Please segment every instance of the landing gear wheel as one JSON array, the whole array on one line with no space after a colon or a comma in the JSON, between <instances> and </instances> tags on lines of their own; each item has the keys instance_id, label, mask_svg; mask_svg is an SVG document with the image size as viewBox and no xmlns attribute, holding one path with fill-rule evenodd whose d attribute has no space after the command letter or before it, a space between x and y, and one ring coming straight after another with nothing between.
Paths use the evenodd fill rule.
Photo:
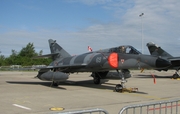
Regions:
<instances>
[{"instance_id":1,"label":"landing gear wheel","mask_svg":"<svg viewBox=\"0 0 180 114\"><path fill-rule=\"evenodd\" d=\"M115 88L115 91L118 92L122 92L123 88L124 87L120 84L117 84Z\"/></svg>"},{"instance_id":2,"label":"landing gear wheel","mask_svg":"<svg viewBox=\"0 0 180 114\"><path fill-rule=\"evenodd\" d=\"M173 77L173 79L175 79L179 78L179 75L178 74L174 74Z\"/></svg>"},{"instance_id":3,"label":"landing gear wheel","mask_svg":"<svg viewBox=\"0 0 180 114\"><path fill-rule=\"evenodd\" d=\"M58 86L58 82L53 81L53 86L57 86L56 87Z\"/></svg>"},{"instance_id":4,"label":"landing gear wheel","mask_svg":"<svg viewBox=\"0 0 180 114\"><path fill-rule=\"evenodd\" d=\"M100 77L98 76L94 76L94 81L93 79L94 83L95 84L100 84Z\"/></svg>"}]
</instances>

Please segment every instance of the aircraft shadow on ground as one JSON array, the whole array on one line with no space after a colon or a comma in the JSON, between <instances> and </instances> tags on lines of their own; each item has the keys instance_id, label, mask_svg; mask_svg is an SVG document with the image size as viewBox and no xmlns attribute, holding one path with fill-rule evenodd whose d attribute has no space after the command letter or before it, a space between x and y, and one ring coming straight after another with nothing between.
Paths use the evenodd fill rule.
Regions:
<instances>
[{"instance_id":1,"label":"aircraft shadow on ground","mask_svg":"<svg viewBox=\"0 0 180 114\"><path fill-rule=\"evenodd\" d=\"M115 88L113 87L108 86L104 85L100 85L102 84L97 85L93 83L93 80L89 80L77 81L73 81L69 80L65 82L60 82L58 87L57 85L57 87L52 85L52 82L32 82L28 81L24 82L25 81L21 82L23 81L6 81L6 83L15 84L30 85L40 85L48 87L51 87L56 89L60 89L67 90L66 88L62 87L63 85L68 86L79 86L91 88L100 89L107 89L112 90ZM103 83L106 81L102 81Z\"/></svg>"},{"instance_id":2,"label":"aircraft shadow on ground","mask_svg":"<svg viewBox=\"0 0 180 114\"><path fill-rule=\"evenodd\" d=\"M78 86L90 88L99 89L114 90L114 87L106 85L104 85L107 80L101 80L101 84L94 84L93 80L89 80L75 81L70 81L70 80L66 82L61 83L64 85L71 86Z\"/></svg>"},{"instance_id":3,"label":"aircraft shadow on ground","mask_svg":"<svg viewBox=\"0 0 180 114\"><path fill-rule=\"evenodd\" d=\"M57 87L50 86L53 84L50 82L28 82L14 81L6 81L6 83L15 84L29 85L42 85L43 86L50 87L58 89L62 89L66 90L67 89L59 86Z\"/></svg>"},{"instance_id":4,"label":"aircraft shadow on ground","mask_svg":"<svg viewBox=\"0 0 180 114\"><path fill-rule=\"evenodd\" d=\"M52 86L52 82L33 82L25 81L27 82L22 81L24 82L20 81L6 81L6 83L15 84L30 85L40 85L53 88L55 89L68 90L65 88L61 86L77 86L90 88L106 90L110 90L115 91L115 88L116 84L114 83L110 83L106 82L109 80L105 79L107 80L101 80L101 84L94 84L93 80L89 80L77 81L73 81L69 80L65 82L62 82L58 85L60 86L55 87L57 86ZM134 93L143 94L149 94L144 92L138 91Z\"/></svg>"},{"instance_id":5,"label":"aircraft shadow on ground","mask_svg":"<svg viewBox=\"0 0 180 114\"><path fill-rule=\"evenodd\" d=\"M99 85L94 84L92 80L79 81L75 82L76 83L72 86L81 86L89 88L101 89L104 90L102 89L107 90L111 90L115 92L115 86L119 83L109 83L107 79L103 80L100 81L103 82ZM133 93L142 94L149 94L144 92L138 91L137 92L133 92ZM71 83L74 83L70 81L68 81ZM73 85L68 85L71 86Z\"/></svg>"},{"instance_id":6,"label":"aircraft shadow on ground","mask_svg":"<svg viewBox=\"0 0 180 114\"><path fill-rule=\"evenodd\" d=\"M97 85L93 83L93 80L88 80L78 81L74 81L68 80L68 81L60 83L58 87L52 86L52 83L50 82L29 82L13 81L5 81L8 83L12 84L16 84L31 85L40 85L53 88L56 89L68 90L66 88L62 87L63 85L68 86L78 86L90 88L106 90L111 90L115 92L115 85L117 84L113 83L107 83L107 80L101 80L102 82L101 84ZM149 94L144 92L138 91L133 93L142 94Z\"/></svg>"},{"instance_id":7,"label":"aircraft shadow on ground","mask_svg":"<svg viewBox=\"0 0 180 114\"><path fill-rule=\"evenodd\" d=\"M145 92L138 91L133 93L142 94L149 94Z\"/></svg>"},{"instance_id":8,"label":"aircraft shadow on ground","mask_svg":"<svg viewBox=\"0 0 180 114\"><path fill-rule=\"evenodd\" d=\"M133 76L136 78L153 78L152 75L135 75L137 76ZM173 76L168 76L158 75L154 75L156 79L157 78L166 78L171 79L172 77Z\"/></svg>"}]
</instances>

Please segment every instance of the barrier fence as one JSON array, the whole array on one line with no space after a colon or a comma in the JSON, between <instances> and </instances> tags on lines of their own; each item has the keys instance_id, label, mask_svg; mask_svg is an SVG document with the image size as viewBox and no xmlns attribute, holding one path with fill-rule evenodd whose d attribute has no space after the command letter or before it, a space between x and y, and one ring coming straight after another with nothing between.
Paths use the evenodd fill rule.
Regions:
<instances>
[{"instance_id":1,"label":"barrier fence","mask_svg":"<svg viewBox=\"0 0 180 114\"><path fill-rule=\"evenodd\" d=\"M177 107L180 106L179 101L180 103L180 99L173 99L175 100L160 101L151 103L141 104L131 105L123 107L120 111L119 114L180 114L180 108Z\"/></svg>"},{"instance_id":2,"label":"barrier fence","mask_svg":"<svg viewBox=\"0 0 180 114\"><path fill-rule=\"evenodd\" d=\"M173 99L175 100L160 101L149 103L141 104L129 105L122 108L119 112L119 114L180 114L180 108L177 108L180 106L179 101L180 103L180 99ZM109 114L106 110L97 108L95 109L80 110L74 111L65 112L53 113L56 114Z\"/></svg>"}]
</instances>

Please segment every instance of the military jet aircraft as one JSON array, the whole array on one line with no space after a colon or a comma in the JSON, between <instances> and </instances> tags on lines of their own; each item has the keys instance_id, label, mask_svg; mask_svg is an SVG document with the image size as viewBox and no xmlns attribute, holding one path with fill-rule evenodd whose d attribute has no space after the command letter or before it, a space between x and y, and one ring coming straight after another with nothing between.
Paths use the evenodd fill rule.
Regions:
<instances>
[{"instance_id":1,"label":"military jet aircraft","mask_svg":"<svg viewBox=\"0 0 180 114\"><path fill-rule=\"evenodd\" d=\"M97 51L88 52L80 55L72 56L67 52L59 45L57 44L55 40L49 39L49 43L51 54L40 56L38 57L47 57L51 56L53 61L46 67L41 67L37 76L39 79L43 80L52 81L54 86L58 86L58 82L60 81L64 81L68 79L70 73L81 72L92 72L91 76L94 78L94 82L95 84L99 84L100 83L100 79L105 78L108 72L112 70L116 70L120 76L121 75L122 75L121 82L121 84L117 84L115 88L117 92L118 91L122 90L126 81L124 76L128 76L130 73L128 69L133 68L164 68L170 65L170 62L166 60L156 57L149 55L143 55L137 50L134 47L130 46L122 46L105 49ZM121 70L121 73L118 71Z\"/></svg>"},{"instance_id":2,"label":"military jet aircraft","mask_svg":"<svg viewBox=\"0 0 180 114\"><path fill-rule=\"evenodd\" d=\"M169 61L170 61L171 65L167 67L162 69L160 68L156 69L159 71L164 70L164 71L168 71L168 69L172 69L176 70L175 75L174 73L172 77L175 78L173 79L180 78L180 74L179 76L178 72L180 68L180 57L174 57L160 47L152 42L148 42L150 43L147 43L147 46L151 55L161 57L161 58L166 60Z\"/></svg>"}]
</instances>

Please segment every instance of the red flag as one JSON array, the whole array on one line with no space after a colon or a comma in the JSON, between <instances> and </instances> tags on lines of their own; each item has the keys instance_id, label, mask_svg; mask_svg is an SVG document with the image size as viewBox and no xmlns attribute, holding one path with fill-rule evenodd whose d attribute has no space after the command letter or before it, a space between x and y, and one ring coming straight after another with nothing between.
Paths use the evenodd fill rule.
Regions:
<instances>
[{"instance_id":1,"label":"red flag","mask_svg":"<svg viewBox=\"0 0 180 114\"><path fill-rule=\"evenodd\" d=\"M91 53L92 49L89 45L88 47L88 51L90 51Z\"/></svg>"}]
</instances>

